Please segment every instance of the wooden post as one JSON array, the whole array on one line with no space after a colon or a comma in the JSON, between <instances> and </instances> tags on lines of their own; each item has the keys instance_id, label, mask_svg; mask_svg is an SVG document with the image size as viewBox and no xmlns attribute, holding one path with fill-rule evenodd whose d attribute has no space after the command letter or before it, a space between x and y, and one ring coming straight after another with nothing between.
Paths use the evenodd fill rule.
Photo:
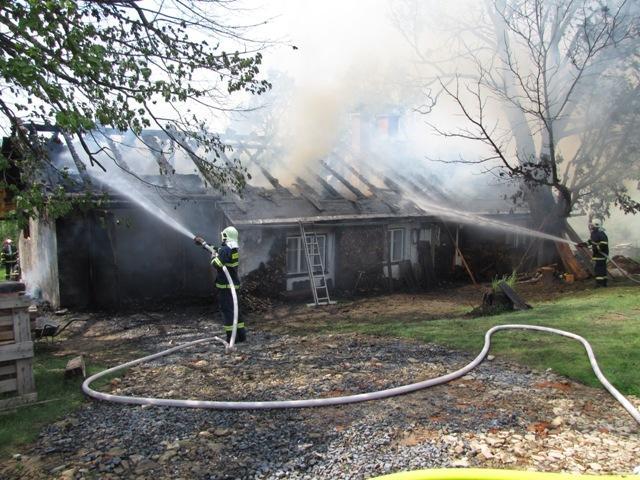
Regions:
<instances>
[{"instance_id":1,"label":"wooden post","mask_svg":"<svg viewBox=\"0 0 640 480\"><path fill-rule=\"evenodd\" d=\"M384 254L383 258L386 263L388 278L389 289L390 293L393 292L393 280L392 273L391 258L390 245L388 239L388 229L385 223L383 226L383 242Z\"/></svg>"}]
</instances>

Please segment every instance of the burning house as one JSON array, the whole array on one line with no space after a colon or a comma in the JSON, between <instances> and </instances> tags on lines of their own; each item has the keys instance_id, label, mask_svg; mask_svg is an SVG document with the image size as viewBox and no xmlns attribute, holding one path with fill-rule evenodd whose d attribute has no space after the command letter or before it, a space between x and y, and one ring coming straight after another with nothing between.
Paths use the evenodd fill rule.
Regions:
<instances>
[{"instance_id":1,"label":"burning house","mask_svg":"<svg viewBox=\"0 0 640 480\"><path fill-rule=\"evenodd\" d=\"M497 192L461 201L441 187L438 178L425 171L390 171L372 159L363 162L363 155L344 156L333 153L300 172L288 173L285 180L264 152L268 150L258 137L235 135L224 139L233 146L233 156L246 165L251 178L242 193L221 193L207 186L196 173L178 172L169 148L159 148L153 156L155 174L129 176L125 188L105 184L108 199L99 207L50 222L44 219L32 222L20 241L23 274L34 294L56 306L110 308L133 303L149 303L211 297L214 282L208 256L188 238L190 231L216 243L224 226L233 225L240 231L241 278L254 293L269 296L294 296L319 303L346 295L403 290L425 290L447 281L468 280L472 274L482 281L515 269L527 247L522 236L498 230L488 230L443 217L442 205L456 206L486 218L494 218L529 227L529 214L515 211ZM161 216L178 219L185 228L172 230ZM148 142L164 142L159 132L145 132ZM141 181L164 186L160 188L147 187Z\"/></svg>"}]
</instances>

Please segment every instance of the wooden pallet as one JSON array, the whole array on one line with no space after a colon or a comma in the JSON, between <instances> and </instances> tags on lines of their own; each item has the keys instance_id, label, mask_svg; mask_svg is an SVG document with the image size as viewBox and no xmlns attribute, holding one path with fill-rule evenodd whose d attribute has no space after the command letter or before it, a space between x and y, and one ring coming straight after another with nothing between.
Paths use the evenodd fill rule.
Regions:
<instances>
[{"instance_id":1,"label":"wooden pallet","mask_svg":"<svg viewBox=\"0 0 640 480\"><path fill-rule=\"evenodd\" d=\"M28 310L29 304L28 298L18 294L0 295L0 409L5 409L24 404L37 401L37 396L33 373L33 343L31 339L30 318Z\"/></svg>"}]
</instances>

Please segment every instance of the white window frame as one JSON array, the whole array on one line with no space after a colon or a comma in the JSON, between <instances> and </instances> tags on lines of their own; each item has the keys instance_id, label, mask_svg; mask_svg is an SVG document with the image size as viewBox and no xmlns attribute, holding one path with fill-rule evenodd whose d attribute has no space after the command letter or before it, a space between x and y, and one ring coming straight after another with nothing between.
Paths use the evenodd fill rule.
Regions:
<instances>
[{"instance_id":1,"label":"white window frame","mask_svg":"<svg viewBox=\"0 0 640 480\"><path fill-rule=\"evenodd\" d=\"M302 238L299 234L298 236L287 236L286 241L286 257L287 265L286 263L287 275L308 275L305 247L302 242ZM324 240L318 242L320 246L321 250L322 263L325 273L328 271L326 260L327 260L327 243L328 239L326 234L315 234L318 239L322 238ZM292 271L288 262L289 258L289 244L290 240L296 240L297 244L296 271ZM307 235L307 237L311 237L313 235Z\"/></svg>"},{"instance_id":2,"label":"white window frame","mask_svg":"<svg viewBox=\"0 0 640 480\"><path fill-rule=\"evenodd\" d=\"M395 263L404 260L405 248L405 228L389 228L388 231L389 239L388 237L389 255L389 259L390 263ZM401 232L400 239L400 253L399 257L394 257L395 244L396 242L394 232Z\"/></svg>"}]
</instances>

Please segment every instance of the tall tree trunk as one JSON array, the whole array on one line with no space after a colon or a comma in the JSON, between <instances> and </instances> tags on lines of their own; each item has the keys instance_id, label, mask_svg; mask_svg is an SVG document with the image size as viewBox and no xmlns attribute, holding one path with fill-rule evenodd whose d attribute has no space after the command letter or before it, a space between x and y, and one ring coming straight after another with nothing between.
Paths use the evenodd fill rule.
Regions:
<instances>
[{"instance_id":1,"label":"tall tree trunk","mask_svg":"<svg viewBox=\"0 0 640 480\"><path fill-rule=\"evenodd\" d=\"M564 225L565 221L549 187L543 186L533 188L525 187L525 195L534 225L539 228L542 232L555 236L562 237L564 233ZM538 265L546 265L555 263L559 260L558 253L554 242L550 241L541 241L539 244L536 259Z\"/></svg>"}]
</instances>

